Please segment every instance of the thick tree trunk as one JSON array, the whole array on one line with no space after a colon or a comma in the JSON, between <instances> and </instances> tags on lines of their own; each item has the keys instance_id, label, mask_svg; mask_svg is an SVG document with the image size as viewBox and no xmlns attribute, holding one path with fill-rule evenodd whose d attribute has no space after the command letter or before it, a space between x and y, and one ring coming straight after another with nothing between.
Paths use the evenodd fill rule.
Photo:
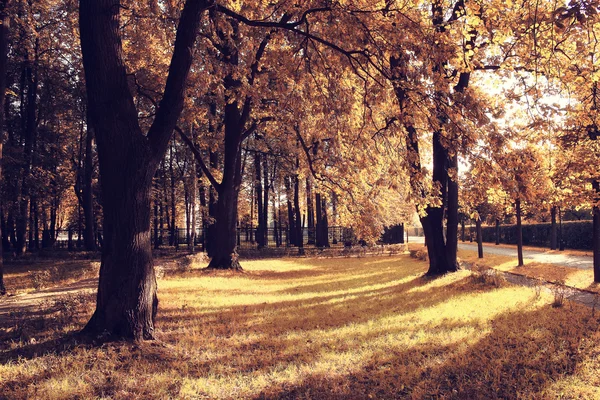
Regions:
<instances>
[{"instance_id":1,"label":"thick tree trunk","mask_svg":"<svg viewBox=\"0 0 600 400\"><path fill-rule=\"evenodd\" d=\"M517 222L517 239L518 261L518 266L524 266L523 255L523 241L522 232L521 209L521 200L517 199L515 203L516 214Z\"/></svg>"},{"instance_id":2,"label":"thick tree trunk","mask_svg":"<svg viewBox=\"0 0 600 400\"><path fill-rule=\"evenodd\" d=\"M483 251L482 230L482 222L480 217L479 216L476 220L476 232L477 236L478 254L478 258L483 258Z\"/></svg>"},{"instance_id":3,"label":"thick tree trunk","mask_svg":"<svg viewBox=\"0 0 600 400\"><path fill-rule=\"evenodd\" d=\"M150 234L150 205L151 179L144 176L133 178L122 176L120 169L101 165L103 194L104 233L102 258L96 310L83 332L100 333L105 330L114 336L137 339L152 339L154 334L154 323L158 302L156 290L156 282L152 260ZM111 195L106 193L119 193L119 195ZM127 165L128 170L135 166Z\"/></svg>"},{"instance_id":4,"label":"thick tree trunk","mask_svg":"<svg viewBox=\"0 0 600 400\"><path fill-rule=\"evenodd\" d=\"M241 146L243 125L241 113L237 102L233 102L226 105L225 110L225 133L223 167L223 179L218 188L218 198L216 206L214 253L208 267L214 269L223 269L242 270L241 266L238 260L236 231L238 218L238 197L242 179L242 167Z\"/></svg>"},{"instance_id":5,"label":"thick tree trunk","mask_svg":"<svg viewBox=\"0 0 600 400\"><path fill-rule=\"evenodd\" d=\"M557 223L556 219L557 207L552 205L551 210L551 223L550 242L550 246L551 250L556 250L557 248Z\"/></svg>"},{"instance_id":6,"label":"thick tree trunk","mask_svg":"<svg viewBox=\"0 0 600 400\"><path fill-rule=\"evenodd\" d=\"M96 310L83 331L89 334L137 340L153 338L155 317L157 308L156 280L152 260L150 226L152 179L160 161L164 157L175 125L183 107L184 92L202 12L208 7L208 2L187 0L182 10L173 53L163 97L157 109L155 118L146 136L141 130L133 97L130 93L125 66L122 57L119 14L122 4L117 0L80 0L80 36L91 122L95 129L103 199L104 233Z\"/></svg>"},{"instance_id":7,"label":"thick tree trunk","mask_svg":"<svg viewBox=\"0 0 600 400\"><path fill-rule=\"evenodd\" d=\"M448 151L442 142L442 137L441 132L435 131L433 135L433 180L440 186L440 194L442 201L442 207L433 207L429 206L426 208L427 216L427 229L423 224L424 234L426 239L430 261L430 265L427 275L438 275L458 270L456 259L457 233L457 225L453 225L452 233L455 237L452 239L448 238L444 238L444 208L447 203L449 208L457 207L457 186L450 184L453 188L450 192L452 192L452 200L450 203L446 200L448 195L448 183L449 179L448 172L449 161L448 156ZM449 239L454 248L450 250L446 241ZM458 222L457 213L456 214L456 219L453 224ZM454 215L455 211L449 211L450 214Z\"/></svg>"},{"instance_id":8,"label":"thick tree trunk","mask_svg":"<svg viewBox=\"0 0 600 400\"><path fill-rule=\"evenodd\" d=\"M212 269L225 269L242 270L241 266L238 260L236 235L237 213L237 206L238 198L234 187L230 186L218 194L218 199L216 205L215 231L214 252L208 267Z\"/></svg>"}]
</instances>

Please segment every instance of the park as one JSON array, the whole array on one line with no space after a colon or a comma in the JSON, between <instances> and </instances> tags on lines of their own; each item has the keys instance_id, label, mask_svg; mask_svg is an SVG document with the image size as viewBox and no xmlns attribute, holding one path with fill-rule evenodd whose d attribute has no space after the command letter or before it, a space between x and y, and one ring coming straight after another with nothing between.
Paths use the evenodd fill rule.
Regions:
<instances>
[{"instance_id":1,"label":"park","mask_svg":"<svg viewBox=\"0 0 600 400\"><path fill-rule=\"evenodd\" d=\"M600 7L595 1L467 0L351 1L126 0L0 0L0 398L15 399L600 399L598 356L600 349L600 183L599 155Z\"/></svg>"}]
</instances>

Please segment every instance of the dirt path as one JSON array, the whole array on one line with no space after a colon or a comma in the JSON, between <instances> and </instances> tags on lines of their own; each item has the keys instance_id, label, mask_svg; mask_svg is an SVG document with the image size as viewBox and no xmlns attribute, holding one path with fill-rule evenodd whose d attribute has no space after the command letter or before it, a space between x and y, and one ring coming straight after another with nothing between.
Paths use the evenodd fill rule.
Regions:
<instances>
[{"instance_id":1,"label":"dirt path","mask_svg":"<svg viewBox=\"0 0 600 400\"><path fill-rule=\"evenodd\" d=\"M38 291L26 293L0 298L0 321L7 315L12 312L17 311L24 312L33 311L39 307L44 301L52 301L65 296L77 294L94 294L97 290L98 278L86 279L62 286L61 285L49 288L42 289Z\"/></svg>"}]
</instances>

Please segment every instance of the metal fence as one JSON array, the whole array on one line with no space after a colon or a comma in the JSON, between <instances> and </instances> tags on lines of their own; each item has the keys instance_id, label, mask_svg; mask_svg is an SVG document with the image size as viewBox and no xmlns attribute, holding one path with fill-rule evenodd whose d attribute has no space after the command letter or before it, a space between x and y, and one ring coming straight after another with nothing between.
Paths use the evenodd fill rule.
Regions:
<instances>
[{"instance_id":1,"label":"metal fence","mask_svg":"<svg viewBox=\"0 0 600 400\"><path fill-rule=\"evenodd\" d=\"M27 234L27 249L34 250L44 248L53 248L75 250L82 250L84 246L84 238L78 231L74 230L61 229L56 231L55 236L52 240L36 240ZM177 228L173 230L167 229L151 230L151 241L154 246L158 234L158 245L163 246L169 246L178 247L187 245L191 234L186 228ZM282 228L267 228L266 247L292 247L290 231L285 226ZM328 228L328 242L330 246L342 246L346 243L352 242L356 240L351 228L335 226ZM257 237L258 229L254 227L239 227L236 234L238 247L250 249L258 246ZM316 233L314 228L302 228L303 246L315 246ZM206 228L198 228L194 236L194 244L202 250L206 247ZM97 247L101 247L103 240L102 230L97 230L95 240ZM9 247L5 244L5 249L11 248Z\"/></svg>"}]
</instances>

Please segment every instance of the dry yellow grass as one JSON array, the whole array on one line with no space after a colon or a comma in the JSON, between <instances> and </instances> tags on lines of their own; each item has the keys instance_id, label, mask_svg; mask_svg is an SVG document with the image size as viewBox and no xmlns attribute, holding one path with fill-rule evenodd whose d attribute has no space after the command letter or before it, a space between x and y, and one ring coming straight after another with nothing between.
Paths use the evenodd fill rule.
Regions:
<instances>
[{"instance_id":1,"label":"dry yellow grass","mask_svg":"<svg viewBox=\"0 0 600 400\"><path fill-rule=\"evenodd\" d=\"M209 398L316 398L320 399L373 398L595 398L598 383L597 356L600 352L598 333L599 322L589 309L573 304L558 309L550 307L551 299L528 288L509 286L494 288L477 282L466 270L433 280L422 277L427 264L403 256L364 258L259 260L244 262L245 274L209 273L194 268L159 281L160 311L158 318L158 341L139 345L115 343L94 347L78 344L70 334L80 328L92 310L92 299L74 297L31 314L14 315L0 326L0 398L67 398ZM68 318L60 315L70 309Z\"/></svg>"}]
</instances>

